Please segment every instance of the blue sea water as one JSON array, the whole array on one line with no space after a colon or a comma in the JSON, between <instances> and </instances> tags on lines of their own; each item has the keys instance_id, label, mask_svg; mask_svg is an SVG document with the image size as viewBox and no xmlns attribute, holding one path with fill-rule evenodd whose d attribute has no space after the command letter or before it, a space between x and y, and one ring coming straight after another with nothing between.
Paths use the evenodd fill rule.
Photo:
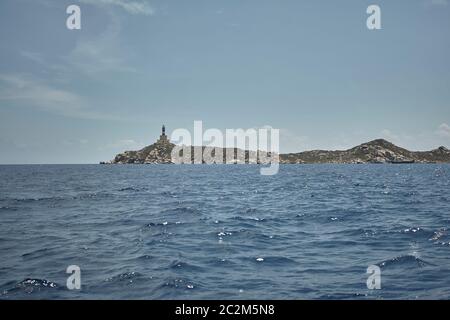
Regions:
<instances>
[{"instance_id":1,"label":"blue sea water","mask_svg":"<svg viewBox=\"0 0 450 320\"><path fill-rule=\"evenodd\" d=\"M446 299L450 298L450 165L281 165L279 175L261 176L257 165L113 165L58 165L0 166L0 299ZM81 290L67 290L66 285L66 267L77 264L81 269ZM381 269L381 290L369 290L366 285L369 265L378 265Z\"/></svg>"}]
</instances>

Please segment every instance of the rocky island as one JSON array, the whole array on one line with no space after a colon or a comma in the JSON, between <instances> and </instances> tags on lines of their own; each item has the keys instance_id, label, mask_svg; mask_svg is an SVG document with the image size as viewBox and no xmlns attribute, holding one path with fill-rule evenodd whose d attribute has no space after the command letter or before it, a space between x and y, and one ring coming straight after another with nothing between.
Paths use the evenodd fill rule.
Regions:
<instances>
[{"instance_id":1,"label":"rocky island","mask_svg":"<svg viewBox=\"0 0 450 320\"><path fill-rule=\"evenodd\" d=\"M140 150L136 151L126 151L123 153L117 155L113 160L107 163L118 164L168 164L172 163L171 158L171 153L176 144L171 143L169 139L165 133L165 128L163 125L162 129L162 133L160 137L154 144L147 146Z\"/></svg>"},{"instance_id":2,"label":"rocky island","mask_svg":"<svg viewBox=\"0 0 450 320\"><path fill-rule=\"evenodd\" d=\"M303 164L326 163L349 164L376 163L390 163L394 164L417 163L450 163L450 150L442 146L436 149L429 151L411 151L397 146L390 142L383 139L378 139L362 144L347 150L338 150L334 151L322 150L305 151L297 153L279 154L279 162L283 164ZM113 160L106 162L101 162L101 164L172 164L171 153L176 144L171 143L165 132L165 127L163 126L162 133L159 139L154 143L137 151L126 151L115 156ZM245 151L246 164L250 154L256 152L254 151ZM205 148L203 147L191 147L193 151L195 148ZM224 156L227 149L223 149ZM238 149L234 149L235 155ZM258 155L263 151L258 151Z\"/></svg>"},{"instance_id":3,"label":"rocky island","mask_svg":"<svg viewBox=\"0 0 450 320\"><path fill-rule=\"evenodd\" d=\"M377 139L346 150L341 150L333 151L321 150L307 151L298 153L280 154L280 163L395 163L450 163L450 151L446 148L442 146L436 149L429 151L411 151L397 146L390 142L383 139Z\"/></svg>"}]
</instances>

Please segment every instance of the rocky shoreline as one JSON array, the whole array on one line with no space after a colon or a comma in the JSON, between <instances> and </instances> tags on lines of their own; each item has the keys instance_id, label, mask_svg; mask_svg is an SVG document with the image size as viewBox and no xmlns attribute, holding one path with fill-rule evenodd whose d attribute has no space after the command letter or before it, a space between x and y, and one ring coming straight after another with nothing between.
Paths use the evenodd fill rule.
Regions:
<instances>
[{"instance_id":1,"label":"rocky shoreline","mask_svg":"<svg viewBox=\"0 0 450 320\"><path fill-rule=\"evenodd\" d=\"M284 154L280 155L281 160L280 163L347 163L351 164L366 163L389 163L396 164L419 163L450 163L450 151L446 148L442 146L436 149L429 151L411 151L397 146L390 142L383 139L378 139L357 146L351 149L334 151L320 150L308 151L297 153Z\"/></svg>"},{"instance_id":2,"label":"rocky shoreline","mask_svg":"<svg viewBox=\"0 0 450 320\"><path fill-rule=\"evenodd\" d=\"M322 150L315 150L296 153L282 154L279 155L279 163L284 164L306 164L325 163L348 164L377 163L408 164L406 163L450 163L450 150L442 146L436 149L429 151L411 151L397 146L383 139L378 139L357 146L347 150L338 150L334 151ZM137 151L126 151L115 156L113 160L106 162L101 162L101 164L172 164L171 153L175 145L163 134L157 142L142 149ZM256 152L245 151L245 163L249 163L249 154ZM195 148L203 148L201 147L191 147L193 152ZM223 149L224 156L227 149ZM234 149L235 154L239 149ZM260 151L257 154L259 157Z\"/></svg>"}]
</instances>

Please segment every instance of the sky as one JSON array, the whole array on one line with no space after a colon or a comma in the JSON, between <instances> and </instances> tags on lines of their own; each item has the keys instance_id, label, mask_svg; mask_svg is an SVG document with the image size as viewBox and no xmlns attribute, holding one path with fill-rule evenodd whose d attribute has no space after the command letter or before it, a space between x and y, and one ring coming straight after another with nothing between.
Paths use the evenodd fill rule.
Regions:
<instances>
[{"instance_id":1,"label":"sky","mask_svg":"<svg viewBox=\"0 0 450 320\"><path fill-rule=\"evenodd\" d=\"M0 164L59 163L96 163L113 159L118 152L137 149L155 142L164 123L169 133L178 128L192 129L194 120L201 120L205 129L259 128L267 125L280 129L280 152L296 152L314 149L346 149L377 138L384 138L412 150L427 150L450 145L450 0L206 0L70 0L1 0L0 8ZM368 30L366 9L371 3L381 7L381 30ZM81 9L81 30L68 30L66 7L76 3Z\"/></svg>"}]
</instances>

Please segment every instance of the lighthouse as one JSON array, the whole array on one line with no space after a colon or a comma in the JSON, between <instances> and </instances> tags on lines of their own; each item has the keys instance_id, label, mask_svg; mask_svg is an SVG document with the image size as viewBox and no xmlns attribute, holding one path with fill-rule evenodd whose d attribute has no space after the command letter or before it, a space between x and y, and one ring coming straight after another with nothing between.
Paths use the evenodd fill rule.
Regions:
<instances>
[{"instance_id":1,"label":"lighthouse","mask_svg":"<svg viewBox=\"0 0 450 320\"><path fill-rule=\"evenodd\" d=\"M162 132L159 139L160 142L168 142L168 138L166 134L165 133L165 125L162 125Z\"/></svg>"}]
</instances>

